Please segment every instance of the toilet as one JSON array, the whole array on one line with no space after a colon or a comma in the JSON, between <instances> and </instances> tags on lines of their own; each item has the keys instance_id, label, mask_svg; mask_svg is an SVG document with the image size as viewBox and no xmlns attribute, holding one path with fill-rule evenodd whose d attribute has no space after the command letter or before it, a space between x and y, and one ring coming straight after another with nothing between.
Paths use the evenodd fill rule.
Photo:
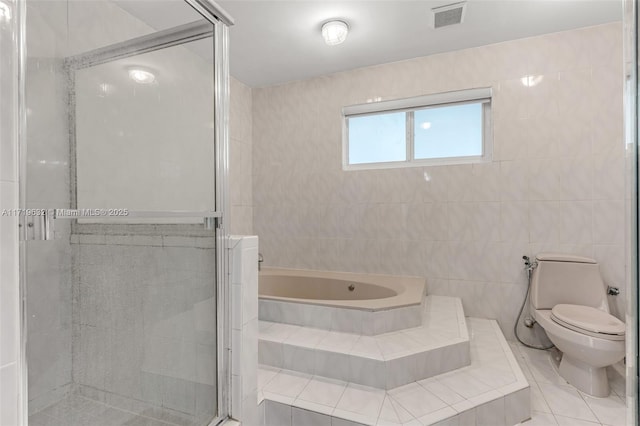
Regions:
<instances>
[{"instance_id":1,"label":"toilet","mask_svg":"<svg viewBox=\"0 0 640 426\"><path fill-rule=\"evenodd\" d=\"M610 393L606 367L620 361L625 355L625 324L610 314L605 285L600 274L599 266L595 260L584 257L562 254L543 253L537 255L537 267L532 271L530 296L531 314L545 331L551 341L563 354L559 369L560 375L579 390L596 397L606 397Z\"/></svg>"}]
</instances>

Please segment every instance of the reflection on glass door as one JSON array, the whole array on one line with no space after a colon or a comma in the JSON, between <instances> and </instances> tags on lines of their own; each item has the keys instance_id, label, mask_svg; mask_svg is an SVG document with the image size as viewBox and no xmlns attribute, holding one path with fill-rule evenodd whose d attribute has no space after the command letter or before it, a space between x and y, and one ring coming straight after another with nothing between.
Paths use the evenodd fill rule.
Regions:
<instances>
[{"instance_id":1,"label":"reflection on glass door","mask_svg":"<svg viewBox=\"0 0 640 426\"><path fill-rule=\"evenodd\" d=\"M210 37L205 39L74 70L76 125L75 133L77 208L126 208L139 211L198 211L215 210L214 130L213 91L213 45ZM209 25L209 33L214 29Z\"/></svg>"},{"instance_id":2,"label":"reflection on glass door","mask_svg":"<svg viewBox=\"0 0 640 426\"><path fill-rule=\"evenodd\" d=\"M26 127L23 207L39 213L23 218L27 312L29 424L97 425L207 425L222 413L218 409L217 280L219 231L213 219L221 216L216 187L216 160L214 94L214 26L183 0L158 0L151 9L145 1L27 1Z\"/></svg>"}]
</instances>

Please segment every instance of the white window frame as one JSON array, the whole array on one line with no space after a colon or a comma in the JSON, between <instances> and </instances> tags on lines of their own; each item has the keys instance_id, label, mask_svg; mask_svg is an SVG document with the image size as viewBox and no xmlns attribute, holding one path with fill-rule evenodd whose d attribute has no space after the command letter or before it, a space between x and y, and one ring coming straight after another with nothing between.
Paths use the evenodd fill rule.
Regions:
<instances>
[{"instance_id":1,"label":"white window frame","mask_svg":"<svg viewBox=\"0 0 640 426\"><path fill-rule=\"evenodd\" d=\"M358 170L418 167L432 165L445 165L489 162L492 158L492 121L491 114L492 88L476 88L401 99L368 103L343 107L342 114L343 135L342 140L342 156L343 170ZM482 154L478 156L466 156L419 159L414 159L414 111L463 104L482 103ZM401 161L349 164L349 135L348 120L352 117L391 113L406 112L406 148L407 160Z\"/></svg>"}]
</instances>

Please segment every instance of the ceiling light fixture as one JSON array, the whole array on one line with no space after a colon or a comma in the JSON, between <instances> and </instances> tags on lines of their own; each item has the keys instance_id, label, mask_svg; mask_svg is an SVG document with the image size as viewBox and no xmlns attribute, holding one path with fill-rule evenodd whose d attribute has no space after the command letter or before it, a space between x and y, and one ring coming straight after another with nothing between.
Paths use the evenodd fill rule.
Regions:
<instances>
[{"instance_id":1,"label":"ceiling light fixture","mask_svg":"<svg viewBox=\"0 0 640 426\"><path fill-rule=\"evenodd\" d=\"M137 67L134 68L129 68L128 73L129 77L137 83L142 84L151 84L155 82L156 78L155 74L148 70Z\"/></svg>"},{"instance_id":2,"label":"ceiling light fixture","mask_svg":"<svg viewBox=\"0 0 640 426\"><path fill-rule=\"evenodd\" d=\"M349 27L347 23L343 21L337 20L333 20L323 24L322 29L322 35L327 45L336 45L340 44L344 42L347 36L349 31Z\"/></svg>"}]
</instances>

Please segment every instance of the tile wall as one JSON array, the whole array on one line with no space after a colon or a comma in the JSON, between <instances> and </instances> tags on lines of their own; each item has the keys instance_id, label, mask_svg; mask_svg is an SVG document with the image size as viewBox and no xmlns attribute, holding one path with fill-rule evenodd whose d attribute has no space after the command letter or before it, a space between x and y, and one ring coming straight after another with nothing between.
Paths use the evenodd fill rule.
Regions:
<instances>
[{"instance_id":1,"label":"tile wall","mask_svg":"<svg viewBox=\"0 0 640 426\"><path fill-rule=\"evenodd\" d=\"M19 406L19 372L21 367L19 359L19 321L18 228L17 217L8 215L0 215L0 299L0 425L15 425L20 421ZM9 8L11 19L0 19L0 210L18 208L17 141L16 115L17 101L16 84L17 80L16 25L16 3L11 0L2 2Z\"/></svg>"},{"instance_id":2,"label":"tile wall","mask_svg":"<svg viewBox=\"0 0 640 426\"><path fill-rule=\"evenodd\" d=\"M229 160L230 166L229 171L230 211L230 234L243 235L253 235L252 160L252 89L231 76L230 81L230 115Z\"/></svg>"},{"instance_id":3,"label":"tile wall","mask_svg":"<svg viewBox=\"0 0 640 426\"><path fill-rule=\"evenodd\" d=\"M557 251L592 256L600 262L605 281L624 290L612 303L614 313L622 318L625 304L624 209L624 179L622 37L622 23L613 23L349 71L283 85L253 90L253 226L260 239L266 265L271 266L426 276L429 293L462 297L466 315L497 319L508 338L527 288L521 257L544 251ZM422 167L388 170L342 171L341 160L341 108L376 98L392 99L477 87L493 87L493 162L481 164ZM528 75L542 76L539 84L527 88L520 79Z\"/></svg>"},{"instance_id":4,"label":"tile wall","mask_svg":"<svg viewBox=\"0 0 640 426\"><path fill-rule=\"evenodd\" d=\"M258 425L257 386L258 351L258 273L257 269L258 251L258 238L254 236L232 236L229 241L229 251L231 294L232 346L231 361L232 374L231 379L231 417L249 426Z\"/></svg>"}]
</instances>

